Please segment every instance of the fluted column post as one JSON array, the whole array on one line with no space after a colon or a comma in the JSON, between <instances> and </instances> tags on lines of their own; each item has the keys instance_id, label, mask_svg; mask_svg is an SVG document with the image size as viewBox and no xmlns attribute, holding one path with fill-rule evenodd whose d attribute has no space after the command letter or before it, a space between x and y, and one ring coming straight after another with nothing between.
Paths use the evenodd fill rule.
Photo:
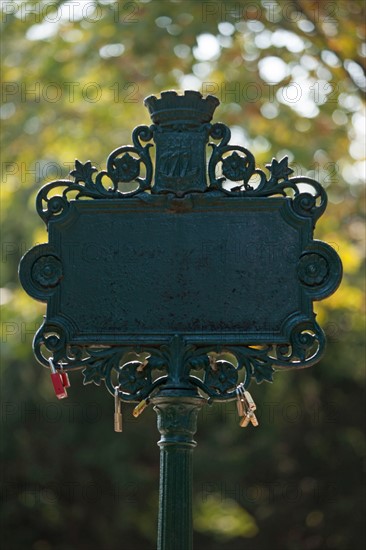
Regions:
<instances>
[{"instance_id":1,"label":"fluted column post","mask_svg":"<svg viewBox=\"0 0 366 550\"><path fill-rule=\"evenodd\" d=\"M161 438L158 444L160 448L160 476L159 499L158 540L158 550L192 550L193 540L192 511L192 454L196 443L193 438L197 428L197 418L200 407L205 403L205 399L198 397L161 397L154 398L154 409L157 414L157 422Z\"/></svg>"}]
</instances>

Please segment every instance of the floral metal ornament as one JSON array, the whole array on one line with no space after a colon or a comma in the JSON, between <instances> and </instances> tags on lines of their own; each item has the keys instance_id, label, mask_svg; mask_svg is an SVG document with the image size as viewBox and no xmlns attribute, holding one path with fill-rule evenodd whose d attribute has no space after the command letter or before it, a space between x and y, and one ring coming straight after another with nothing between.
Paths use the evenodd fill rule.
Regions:
<instances>
[{"instance_id":1,"label":"floral metal ornament","mask_svg":"<svg viewBox=\"0 0 366 550\"><path fill-rule=\"evenodd\" d=\"M305 284L309 286L316 286L321 284L327 277L329 273L329 264L325 258L318 254L312 253L303 255L300 259L298 268L298 272L300 280Z\"/></svg>"},{"instance_id":2,"label":"floral metal ornament","mask_svg":"<svg viewBox=\"0 0 366 550\"><path fill-rule=\"evenodd\" d=\"M311 366L320 360L325 347L324 333L316 322L312 304L335 291L341 280L342 268L338 255L329 245L313 239L314 225L326 208L327 196L319 182L304 176L293 177L286 157L266 165L268 174L256 166L254 155L244 147L230 144L230 129L220 122L210 123L219 100L188 90L182 95L169 91L145 99L153 124L134 128L131 144L119 147L108 156L106 170L98 171L90 162L76 161L69 179L48 182L38 193L36 206L49 231L49 242L35 247L22 258L19 279L32 297L47 303L47 315L34 340L34 350L37 360L46 367L50 356L66 370L82 369L85 384L104 382L110 392L125 401L138 402L162 391L168 394L200 395L211 401L235 399L237 383L271 381L276 370ZM206 146L212 149L206 161Z\"/></svg>"},{"instance_id":3,"label":"floral metal ornament","mask_svg":"<svg viewBox=\"0 0 366 550\"><path fill-rule=\"evenodd\" d=\"M62 265L59 259L54 256L42 256L33 264L32 271L32 279L42 287L47 288L53 287L57 285L60 280L62 276Z\"/></svg>"},{"instance_id":4,"label":"floral metal ornament","mask_svg":"<svg viewBox=\"0 0 366 550\"><path fill-rule=\"evenodd\" d=\"M115 160L115 168L112 173L114 179L123 182L128 182L137 178L140 172L140 161L138 158L137 160L128 153L125 153L122 157Z\"/></svg>"},{"instance_id":5,"label":"floral metal ornament","mask_svg":"<svg viewBox=\"0 0 366 550\"><path fill-rule=\"evenodd\" d=\"M250 169L250 161L244 157L240 156L235 150L231 155L226 157L222 162L222 171L224 176L230 180L235 181L244 180L247 190L252 188L247 184L246 180L252 175L252 171Z\"/></svg>"}]
</instances>

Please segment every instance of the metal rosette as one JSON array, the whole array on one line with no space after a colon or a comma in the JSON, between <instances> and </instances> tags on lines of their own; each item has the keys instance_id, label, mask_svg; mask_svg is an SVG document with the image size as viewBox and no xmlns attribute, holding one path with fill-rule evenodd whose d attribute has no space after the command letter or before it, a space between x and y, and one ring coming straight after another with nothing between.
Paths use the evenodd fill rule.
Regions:
<instances>
[{"instance_id":1,"label":"metal rosette","mask_svg":"<svg viewBox=\"0 0 366 550\"><path fill-rule=\"evenodd\" d=\"M320 300L332 295L340 284L342 276L342 264L338 255L332 247L321 241L314 240L305 249L299 259L298 266L298 277L306 292L312 300Z\"/></svg>"}]
</instances>

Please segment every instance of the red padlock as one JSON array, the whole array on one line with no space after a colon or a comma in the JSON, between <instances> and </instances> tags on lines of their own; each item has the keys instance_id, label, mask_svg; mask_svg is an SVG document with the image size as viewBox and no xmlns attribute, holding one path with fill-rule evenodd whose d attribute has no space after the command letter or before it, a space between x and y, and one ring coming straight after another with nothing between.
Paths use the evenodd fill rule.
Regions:
<instances>
[{"instance_id":1,"label":"red padlock","mask_svg":"<svg viewBox=\"0 0 366 550\"><path fill-rule=\"evenodd\" d=\"M67 372L64 371L61 363L61 369L60 373L62 381L64 388L69 388L71 384L70 383L69 377L67 373Z\"/></svg>"},{"instance_id":2,"label":"red padlock","mask_svg":"<svg viewBox=\"0 0 366 550\"><path fill-rule=\"evenodd\" d=\"M53 359L49 357L49 362L51 370L51 378L55 392L56 396L58 399L62 399L67 397L67 392L65 387L64 387L61 373L56 371L56 369L53 363Z\"/></svg>"}]
</instances>

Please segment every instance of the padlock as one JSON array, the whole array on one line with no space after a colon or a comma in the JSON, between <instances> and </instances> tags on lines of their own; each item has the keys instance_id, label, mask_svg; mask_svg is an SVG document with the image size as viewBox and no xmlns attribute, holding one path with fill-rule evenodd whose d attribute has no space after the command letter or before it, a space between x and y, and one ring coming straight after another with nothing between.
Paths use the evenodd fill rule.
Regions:
<instances>
[{"instance_id":1,"label":"padlock","mask_svg":"<svg viewBox=\"0 0 366 550\"><path fill-rule=\"evenodd\" d=\"M55 392L56 396L58 399L62 399L67 397L67 392L65 386L64 388L62 377L60 372L57 372L55 367L53 361L52 357L49 357L49 362L51 370L51 378Z\"/></svg>"},{"instance_id":2,"label":"padlock","mask_svg":"<svg viewBox=\"0 0 366 550\"><path fill-rule=\"evenodd\" d=\"M251 395L248 391L244 391L243 394L246 402L247 408L248 410L252 411L252 412L256 410L256 406L254 401Z\"/></svg>"},{"instance_id":3,"label":"padlock","mask_svg":"<svg viewBox=\"0 0 366 550\"><path fill-rule=\"evenodd\" d=\"M250 415L251 414L247 413L241 418L240 422L240 426L244 428L248 426L251 420Z\"/></svg>"},{"instance_id":4,"label":"padlock","mask_svg":"<svg viewBox=\"0 0 366 550\"><path fill-rule=\"evenodd\" d=\"M122 413L121 400L118 393L118 386L115 387L114 400L115 404L114 419L114 431L117 432L122 432L123 430L122 417Z\"/></svg>"},{"instance_id":5,"label":"padlock","mask_svg":"<svg viewBox=\"0 0 366 550\"><path fill-rule=\"evenodd\" d=\"M259 424L258 420L256 416L252 411L250 415L250 420L253 426L256 427L259 425Z\"/></svg>"},{"instance_id":6,"label":"padlock","mask_svg":"<svg viewBox=\"0 0 366 550\"><path fill-rule=\"evenodd\" d=\"M71 384L69 378L68 373L63 370L62 363L61 365L61 369L60 373L62 381L64 388L69 388Z\"/></svg>"},{"instance_id":7,"label":"padlock","mask_svg":"<svg viewBox=\"0 0 366 550\"><path fill-rule=\"evenodd\" d=\"M240 389L241 388L237 388L236 390L237 398L237 410L239 417L243 417L245 415L245 411L243 399Z\"/></svg>"},{"instance_id":8,"label":"padlock","mask_svg":"<svg viewBox=\"0 0 366 550\"><path fill-rule=\"evenodd\" d=\"M143 412L150 402L150 399L148 398L143 400L133 409L133 416L136 418Z\"/></svg>"}]
</instances>

